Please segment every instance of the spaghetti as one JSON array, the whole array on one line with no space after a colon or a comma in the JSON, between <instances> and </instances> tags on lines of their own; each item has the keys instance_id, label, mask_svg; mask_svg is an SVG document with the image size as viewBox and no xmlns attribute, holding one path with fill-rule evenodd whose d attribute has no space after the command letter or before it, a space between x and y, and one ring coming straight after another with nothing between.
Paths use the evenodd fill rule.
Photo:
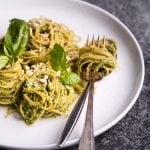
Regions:
<instances>
[{"instance_id":1,"label":"spaghetti","mask_svg":"<svg viewBox=\"0 0 150 150\"><path fill-rule=\"evenodd\" d=\"M42 61L47 61L48 59L48 55L56 43L61 45L65 50L67 53L67 58L70 62L74 60L78 57L78 49L77 42L81 40L80 39L77 35L76 36L72 30L71 30L66 26L65 25L54 22L51 20L42 17L39 19L33 19L29 21L30 31L30 36L28 45L29 49L27 50L23 56L23 59L37 62L37 61L41 62Z\"/></svg>"},{"instance_id":2,"label":"spaghetti","mask_svg":"<svg viewBox=\"0 0 150 150\"><path fill-rule=\"evenodd\" d=\"M69 71L73 71L78 74L82 77L83 72L90 70L98 71L101 77L105 76L114 70L116 66L116 44L113 40L109 39L102 39L101 43L99 48L92 44L85 46L81 48L77 45L80 39L74 32L64 25L57 23L45 18L40 18L38 19L33 19L28 22L29 30L29 36L26 49L22 55L18 55L14 60L17 60L11 64L7 63L6 66L0 69L0 105L4 105L8 106L8 114L14 112L18 112L21 116L24 121L28 124L33 124L37 120L41 118L45 118L61 116L67 115L72 104L76 101L75 100L81 93L83 89L85 81L82 79L81 83L78 83L74 85L67 85L62 83L61 80L63 74ZM51 63L51 53L53 48L56 43L63 47L65 51L66 55L67 66L69 66L61 75L60 71L54 70ZM73 76L70 80L72 80L77 77L74 73ZM70 74L68 72L67 77L67 81Z\"/></svg>"},{"instance_id":3,"label":"spaghetti","mask_svg":"<svg viewBox=\"0 0 150 150\"><path fill-rule=\"evenodd\" d=\"M100 47L96 46L97 41L94 41L94 44L91 43L87 46L82 47L79 52L79 67L78 71L81 76L83 76L86 74L88 75L90 71L97 72L98 72L99 77L101 78L107 75L113 71L116 67L117 64L116 59L116 55L117 48L116 43L115 41L111 39L107 39L103 38L100 42Z\"/></svg>"}]
</instances>

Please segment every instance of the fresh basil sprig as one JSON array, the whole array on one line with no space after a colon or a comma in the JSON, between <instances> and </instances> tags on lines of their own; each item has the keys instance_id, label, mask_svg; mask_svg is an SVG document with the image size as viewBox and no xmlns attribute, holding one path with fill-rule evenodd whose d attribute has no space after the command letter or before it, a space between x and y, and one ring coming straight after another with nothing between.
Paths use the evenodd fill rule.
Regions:
<instances>
[{"instance_id":1,"label":"fresh basil sprig","mask_svg":"<svg viewBox=\"0 0 150 150\"><path fill-rule=\"evenodd\" d=\"M55 44L52 51L51 56L52 60L51 58L52 66L52 68L56 71L65 71L66 69L66 54L64 50L60 45L56 44Z\"/></svg>"},{"instance_id":2,"label":"fresh basil sprig","mask_svg":"<svg viewBox=\"0 0 150 150\"><path fill-rule=\"evenodd\" d=\"M15 18L15 19L10 20L10 23L5 36L4 39L3 43L1 45L0 49L0 53L2 56L0 58L0 69L4 67L8 62L12 64L17 60L18 56L22 55L24 53L26 49L29 36L29 29L28 25L24 20L18 19ZM7 62L5 61L7 60ZM6 58L7 56L7 59Z\"/></svg>"},{"instance_id":3,"label":"fresh basil sprig","mask_svg":"<svg viewBox=\"0 0 150 150\"><path fill-rule=\"evenodd\" d=\"M72 72L67 72L68 65L66 59L66 54L63 48L63 46L62 48L59 44L55 44L51 52L51 60L52 68L56 71L61 71L61 80L63 84L72 86L73 85L77 84L77 83L81 82L80 75L79 77L76 73Z\"/></svg>"},{"instance_id":4,"label":"fresh basil sprig","mask_svg":"<svg viewBox=\"0 0 150 150\"><path fill-rule=\"evenodd\" d=\"M81 80L80 78L76 73L72 72L64 72L66 73L62 74L62 83L68 85L73 85L78 83L82 81Z\"/></svg>"},{"instance_id":5,"label":"fresh basil sprig","mask_svg":"<svg viewBox=\"0 0 150 150\"><path fill-rule=\"evenodd\" d=\"M15 18L10 21L10 24L7 30L6 34L4 38L4 51L5 55L9 58L11 62L14 62L17 57L25 52L27 45L29 34L29 29L28 25L24 20L18 19Z\"/></svg>"},{"instance_id":6,"label":"fresh basil sprig","mask_svg":"<svg viewBox=\"0 0 150 150\"><path fill-rule=\"evenodd\" d=\"M1 56L0 57L0 69L1 69L6 65L8 61L8 57L3 55Z\"/></svg>"},{"instance_id":7,"label":"fresh basil sprig","mask_svg":"<svg viewBox=\"0 0 150 150\"><path fill-rule=\"evenodd\" d=\"M3 55L4 55L3 46L4 39L0 39L0 56Z\"/></svg>"},{"instance_id":8,"label":"fresh basil sprig","mask_svg":"<svg viewBox=\"0 0 150 150\"><path fill-rule=\"evenodd\" d=\"M8 57L4 55L3 46L3 39L1 39L0 43L1 41L0 46L0 71L4 66L5 68L5 64L6 65L8 61Z\"/></svg>"}]
</instances>

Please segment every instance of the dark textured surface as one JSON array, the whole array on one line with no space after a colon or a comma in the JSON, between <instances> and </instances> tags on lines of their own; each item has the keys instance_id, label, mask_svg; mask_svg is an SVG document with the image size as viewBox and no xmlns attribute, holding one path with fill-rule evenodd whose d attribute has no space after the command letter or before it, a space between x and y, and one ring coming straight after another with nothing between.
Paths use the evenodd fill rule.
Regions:
<instances>
[{"instance_id":1,"label":"dark textured surface","mask_svg":"<svg viewBox=\"0 0 150 150\"><path fill-rule=\"evenodd\" d=\"M96 150L150 150L150 0L84 0L103 8L117 17L124 23L126 24L128 28L132 31L135 36L140 44L144 55L146 71L144 85L141 93L135 105L130 111L119 123L109 130L96 138ZM77 150L77 146L67 148L62 150Z\"/></svg>"}]
</instances>

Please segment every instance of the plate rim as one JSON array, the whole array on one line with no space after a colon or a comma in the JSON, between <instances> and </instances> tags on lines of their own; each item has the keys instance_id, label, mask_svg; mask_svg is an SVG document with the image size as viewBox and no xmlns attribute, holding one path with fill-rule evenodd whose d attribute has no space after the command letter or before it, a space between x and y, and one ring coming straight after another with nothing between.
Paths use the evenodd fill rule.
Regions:
<instances>
[{"instance_id":1,"label":"plate rim","mask_svg":"<svg viewBox=\"0 0 150 150\"><path fill-rule=\"evenodd\" d=\"M140 56L140 60L141 66L142 66L140 72L141 70L141 76L139 82L138 87L130 102L122 112L113 120L102 128L94 132L94 136L97 136L103 133L115 125L122 119L125 117L125 116L131 109L137 100L139 96L143 86L144 81L145 71L144 58L142 50L137 40L134 35L130 30L122 21L112 14L106 10L100 7L86 1L80 0L60 0L61 2L66 1L74 2L84 5L85 7L87 6L100 12L103 14L104 14L119 24L119 25L123 27L123 28L128 34L131 37L137 48L136 51L137 51L139 56ZM56 144L51 144L35 146L25 146L27 147L22 146L6 145L0 144L0 147L5 148L25 149L48 149L46 148L55 149L59 149ZM72 146L78 143L79 141L79 139L77 138L70 140L66 142L66 144L61 148L69 147L67 146Z\"/></svg>"}]
</instances>

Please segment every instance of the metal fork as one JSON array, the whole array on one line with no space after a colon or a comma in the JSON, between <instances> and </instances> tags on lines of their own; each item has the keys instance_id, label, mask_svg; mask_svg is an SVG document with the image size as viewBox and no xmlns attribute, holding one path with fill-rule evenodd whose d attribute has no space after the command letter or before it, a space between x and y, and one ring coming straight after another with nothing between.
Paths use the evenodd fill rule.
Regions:
<instances>
[{"instance_id":1,"label":"metal fork","mask_svg":"<svg viewBox=\"0 0 150 150\"><path fill-rule=\"evenodd\" d=\"M58 144L59 147L63 147L63 146L68 138L72 132L72 131L78 120L83 108L88 92L89 92L88 101L88 103L86 117L84 128L79 144L79 150L85 150L83 149L90 150L94 150L95 148L95 142L93 132L93 99L94 87L94 83L95 81L100 79L98 73L96 72L91 71L88 76L83 76L84 79L88 82L85 89L82 94L72 111L68 119L62 134L60 140ZM95 35L93 35L91 43L93 45L97 45L95 46L100 47L100 42L99 37L98 35L97 41L95 44L94 36ZM87 48L90 44L89 39L89 36L88 36L86 44Z\"/></svg>"}]
</instances>

